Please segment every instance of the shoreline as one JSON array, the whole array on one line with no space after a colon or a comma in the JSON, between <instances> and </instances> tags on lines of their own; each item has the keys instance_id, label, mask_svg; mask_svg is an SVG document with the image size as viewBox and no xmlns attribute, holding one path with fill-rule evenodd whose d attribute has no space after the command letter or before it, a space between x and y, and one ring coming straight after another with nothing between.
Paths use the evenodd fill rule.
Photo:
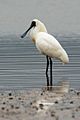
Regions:
<instances>
[{"instance_id":1,"label":"shoreline","mask_svg":"<svg viewBox=\"0 0 80 120\"><path fill-rule=\"evenodd\" d=\"M41 89L23 90L6 90L0 91L0 120L42 120L40 119L45 120L45 119L48 120L74 120L72 119L77 120L75 119L79 120L80 118L80 91L74 89L68 88L68 90L66 93L65 91L61 92L57 92L54 90L50 91L46 91L46 89Z\"/></svg>"}]
</instances>

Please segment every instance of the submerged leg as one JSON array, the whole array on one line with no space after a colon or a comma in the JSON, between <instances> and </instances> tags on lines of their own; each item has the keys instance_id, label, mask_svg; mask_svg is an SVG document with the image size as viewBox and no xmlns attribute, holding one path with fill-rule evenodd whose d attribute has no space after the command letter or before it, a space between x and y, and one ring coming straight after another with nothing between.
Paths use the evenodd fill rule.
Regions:
<instances>
[{"instance_id":1,"label":"submerged leg","mask_svg":"<svg viewBox=\"0 0 80 120\"><path fill-rule=\"evenodd\" d=\"M52 59L50 57L50 89L52 89L52 84L53 86L52 81Z\"/></svg>"},{"instance_id":2,"label":"submerged leg","mask_svg":"<svg viewBox=\"0 0 80 120\"><path fill-rule=\"evenodd\" d=\"M49 60L48 56L46 56L47 60L46 72L47 84L47 88L49 91L49 81L48 72L49 64Z\"/></svg>"}]
</instances>

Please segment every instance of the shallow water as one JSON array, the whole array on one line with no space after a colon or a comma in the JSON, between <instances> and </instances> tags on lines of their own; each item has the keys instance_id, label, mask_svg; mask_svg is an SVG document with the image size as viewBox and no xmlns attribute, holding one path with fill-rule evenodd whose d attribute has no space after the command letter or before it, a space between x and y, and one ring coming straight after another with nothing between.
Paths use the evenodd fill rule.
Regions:
<instances>
[{"instance_id":1,"label":"shallow water","mask_svg":"<svg viewBox=\"0 0 80 120\"><path fill-rule=\"evenodd\" d=\"M45 85L46 85L45 69L46 65L46 58L38 52L35 46L29 38L21 39L20 40L20 36L17 36L12 35L8 36L4 36L0 37L0 88L4 88L2 87L9 88L15 88L17 89L22 88L37 87L41 87ZM65 65L61 64L62 63L57 60L53 60L53 82L56 83L59 81L64 80L69 81L72 87L80 88L80 35L55 35L55 36L66 50L69 55L70 61L70 63Z\"/></svg>"}]
</instances>

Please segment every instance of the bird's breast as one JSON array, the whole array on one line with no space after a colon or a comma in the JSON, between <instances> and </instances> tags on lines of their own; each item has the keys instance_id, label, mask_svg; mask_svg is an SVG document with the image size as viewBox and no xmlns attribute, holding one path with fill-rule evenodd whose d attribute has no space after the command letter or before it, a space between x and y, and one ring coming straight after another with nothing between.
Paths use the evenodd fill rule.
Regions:
<instances>
[{"instance_id":1,"label":"bird's breast","mask_svg":"<svg viewBox=\"0 0 80 120\"><path fill-rule=\"evenodd\" d=\"M35 43L35 39L33 38L32 37L32 42Z\"/></svg>"}]
</instances>

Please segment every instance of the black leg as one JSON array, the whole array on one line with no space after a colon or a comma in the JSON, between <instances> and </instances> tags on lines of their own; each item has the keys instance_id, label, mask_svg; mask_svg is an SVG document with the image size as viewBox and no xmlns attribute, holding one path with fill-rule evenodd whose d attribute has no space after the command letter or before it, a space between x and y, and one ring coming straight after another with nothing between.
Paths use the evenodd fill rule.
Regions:
<instances>
[{"instance_id":1,"label":"black leg","mask_svg":"<svg viewBox=\"0 0 80 120\"><path fill-rule=\"evenodd\" d=\"M47 84L47 88L49 91L49 82L48 71L49 64L49 60L48 56L46 56L47 60L46 72Z\"/></svg>"},{"instance_id":2,"label":"black leg","mask_svg":"<svg viewBox=\"0 0 80 120\"><path fill-rule=\"evenodd\" d=\"M50 89L52 89L52 61L50 57Z\"/></svg>"}]
</instances>

